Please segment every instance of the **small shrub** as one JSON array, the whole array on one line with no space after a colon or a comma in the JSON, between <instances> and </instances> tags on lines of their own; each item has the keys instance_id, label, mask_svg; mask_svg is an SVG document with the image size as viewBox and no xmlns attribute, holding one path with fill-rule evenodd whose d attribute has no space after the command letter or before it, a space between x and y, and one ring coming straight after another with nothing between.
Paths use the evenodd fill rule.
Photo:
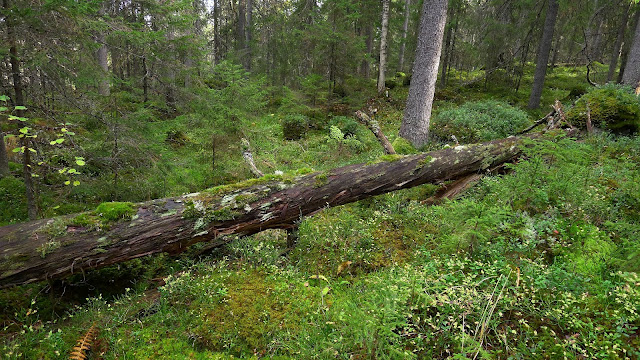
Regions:
<instances>
[{"instance_id":1,"label":"small shrub","mask_svg":"<svg viewBox=\"0 0 640 360\"><path fill-rule=\"evenodd\" d=\"M188 137L180 130L168 130L167 133L165 141L174 147L179 147L185 145L188 141Z\"/></svg>"},{"instance_id":2,"label":"small shrub","mask_svg":"<svg viewBox=\"0 0 640 360\"><path fill-rule=\"evenodd\" d=\"M345 138L349 136L355 136L357 132L359 126L357 122L353 118L345 116L334 116L329 123L330 126L336 126L343 133Z\"/></svg>"},{"instance_id":3,"label":"small shrub","mask_svg":"<svg viewBox=\"0 0 640 360\"><path fill-rule=\"evenodd\" d=\"M302 115L289 115L284 118L282 122L283 137L288 140L296 140L300 139L305 136L308 128L308 118Z\"/></svg>"},{"instance_id":4,"label":"small shrub","mask_svg":"<svg viewBox=\"0 0 640 360\"><path fill-rule=\"evenodd\" d=\"M487 101L469 102L459 107L441 112L434 120L431 127L432 133L439 138L446 141L450 139L451 135L455 135L458 140L463 143L470 143L486 141L507 137L516 133L527 126L530 122L528 118L527 113L506 103L493 100L485 100Z\"/></svg>"},{"instance_id":5,"label":"small shrub","mask_svg":"<svg viewBox=\"0 0 640 360\"><path fill-rule=\"evenodd\" d=\"M582 129L586 129L587 113L587 106L589 110L592 125L599 128L611 130L616 133L624 133L637 132L640 128L640 103L638 99L632 92L630 88L616 85L606 85L601 87L593 89L581 97L567 113L567 119L574 125Z\"/></svg>"}]
</instances>

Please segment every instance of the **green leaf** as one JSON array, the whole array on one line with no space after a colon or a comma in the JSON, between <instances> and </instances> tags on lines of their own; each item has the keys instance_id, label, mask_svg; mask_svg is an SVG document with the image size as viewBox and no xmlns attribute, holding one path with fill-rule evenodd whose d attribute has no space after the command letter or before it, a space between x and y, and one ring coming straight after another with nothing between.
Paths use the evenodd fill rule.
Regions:
<instances>
[{"instance_id":1,"label":"green leaf","mask_svg":"<svg viewBox=\"0 0 640 360\"><path fill-rule=\"evenodd\" d=\"M29 152L30 151L34 153L38 153L37 152L35 149L31 148L29 148Z\"/></svg>"},{"instance_id":2,"label":"green leaf","mask_svg":"<svg viewBox=\"0 0 640 360\"><path fill-rule=\"evenodd\" d=\"M15 116L13 115L8 115L8 119L11 120L18 120L24 122L28 120L27 118Z\"/></svg>"},{"instance_id":3,"label":"green leaf","mask_svg":"<svg viewBox=\"0 0 640 360\"><path fill-rule=\"evenodd\" d=\"M322 296L326 296L329 292L330 290L331 289L327 286L323 288L322 291Z\"/></svg>"},{"instance_id":4,"label":"green leaf","mask_svg":"<svg viewBox=\"0 0 640 360\"><path fill-rule=\"evenodd\" d=\"M17 152L21 152L24 150L21 148L15 148L11 151L17 153Z\"/></svg>"},{"instance_id":5,"label":"green leaf","mask_svg":"<svg viewBox=\"0 0 640 360\"><path fill-rule=\"evenodd\" d=\"M55 145L57 143L54 139L53 141L50 141L50 145Z\"/></svg>"},{"instance_id":6,"label":"green leaf","mask_svg":"<svg viewBox=\"0 0 640 360\"><path fill-rule=\"evenodd\" d=\"M66 134L71 136L75 135L75 132L69 131L67 131Z\"/></svg>"},{"instance_id":7,"label":"green leaf","mask_svg":"<svg viewBox=\"0 0 640 360\"><path fill-rule=\"evenodd\" d=\"M9 100L9 97L5 95L0 95L0 101L5 101L5 102Z\"/></svg>"},{"instance_id":8,"label":"green leaf","mask_svg":"<svg viewBox=\"0 0 640 360\"><path fill-rule=\"evenodd\" d=\"M3 106L0 106L0 112L4 112L8 111L8 108Z\"/></svg>"},{"instance_id":9,"label":"green leaf","mask_svg":"<svg viewBox=\"0 0 640 360\"><path fill-rule=\"evenodd\" d=\"M85 165L85 161L81 159L76 158L78 159L76 159L76 164L80 166L84 166Z\"/></svg>"},{"instance_id":10,"label":"green leaf","mask_svg":"<svg viewBox=\"0 0 640 360\"><path fill-rule=\"evenodd\" d=\"M19 106L15 106L14 109L17 110L26 110L28 109L24 106L23 106L17 105Z\"/></svg>"},{"instance_id":11,"label":"green leaf","mask_svg":"<svg viewBox=\"0 0 640 360\"><path fill-rule=\"evenodd\" d=\"M54 141L58 144L62 144L65 140L64 138L59 138Z\"/></svg>"},{"instance_id":12,"label":"green leaf","mask_svg":"<svg viewBox=\"0 0 640 360\"><path fill-rule=\"evenodd\" d=\"M66 185L70 185L71 182L68 180L63 183Z\"/></svg>"},{"instance_id":13,"label":"green leaf","mask_svg":"<svg viewBox=\"0 0 640 360\"><path fill-rule=\"evenodd\" d=\"M27 134L29 130L29 127L24 127L20 129L19 128L19 132L23 134Z\"/></svg>"},{"instance_id":14,"label":"green leaf","mask_svg":"<svg viewBox=\"0 0 640 360\"><path fill-rule=\"evenodd\" d=\"M80 183L79 181L74 181L73 184L73 186L77 186L81 184Z\"/></svg>"}]
</instances>

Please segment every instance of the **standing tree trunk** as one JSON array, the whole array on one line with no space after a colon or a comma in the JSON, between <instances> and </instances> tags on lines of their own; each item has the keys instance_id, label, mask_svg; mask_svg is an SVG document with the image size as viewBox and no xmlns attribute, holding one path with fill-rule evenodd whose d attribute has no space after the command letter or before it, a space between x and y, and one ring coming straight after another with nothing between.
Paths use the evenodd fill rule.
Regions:
<instances>
[{"instance_id":1,"label":"standing tree trunk","mask_svg":"<svg viewBox=\"0 0 640 360\"><path fill-rule=\"evenodd\" d=\"M214 40L213 38L214 66L220 62L220 52L219 29L219 0L213 0L213 32Z\"/></svg>"},{"instance_id":2,"label":"standing tree trunk","mask_svg":"<svg viewBox=\"0 0 640 360\"><path fill-rule=\"evenodd\" d=\"M4 133L0 131L0 179L9 175L10 175L10 171L8 161L8 156L4 139L5 134Z\"/></svg>"},{"instance_id":3,"label":"standing tree trunk","mask_svg":"<svg viewBox=\"0 0 640 360\"><path fill-rule=\"evenodd\" d=\"M405 7L403 27L402 34L402 41L399 55L398 72L403 72L404 68L405 53L406 47L406 41L407 37L410 11L411 0L405 0Z\"/></svg>"},{"instance_id":4,"label":"standing tree trunk","mask_svg":"<svg viewBox=\"0 0 640 360\"><path fill-rule=\"evenodd\" d=\"M387 58L386 60L387 41L387 37L389 24L390 0L383 0L382 9L382 23L381 34L380 47L379 68L379 72L377 88L378 93L382 93L385 89L385 73Z\"/></svg>"},{"instance_id":5,"label":"standing tree trunk","mask_svg":"<svg viewBox=\"0 0 640 360\"><path fill-rule=\"evenodd\" d=\"M24 107L25 104L22 83L20 64L17 47L17 42L15 36L15 25L13 16L9 15L5 18L7 29L7 37L9 48L11 69L13 82L14 94L14 103L16 107ZM30 142L28 137L24 136L22 139L22 146L24 147L23 158L23 173L26 191L27 205L29 219L34 220L37 218L37 207L35 199L35 189L32 176L30 152ZM3 7L7 14L10 14L9 0L3 0ZM24 110L18 109L15 116L24 117Z\"/></svg>"},{"instance_id":6,"label":"standing tree trunk","mask_svg":"<svg viewBox=\"0 0 640 360\"><path fill-rule=\"evenodd\" d=\"M362 76L368 80L371 76L371 72L370 59L373 49L373 32L372 25L368 24L365 29L365 33L366 39L365 41L366 45L366 50L367 58L363 59L361 67Z\"/></svg>"},{"instance_id":7,"label":"standing tree trunk","mask_svg":"<svg viewBox=\"0 0 640 360\"><path fill-rule=\"evenodd\" d=\"M631 7L631 3L628 3L625 7L624 11L617 34L616 41L614 45L613 49L609 63L609 67L607 77L607 82L612 82L614 74L617 67L621 49L624 38L625 30L627 26L629 16L629 12Z\"/></svg>"},{"instance_id":8,"label":"standing tree trunk","mask_svg":"<svg viewBox=\"0 0 640 360\"><path fill-rule=\"evenodd\" d=\"M626 64L622 78L622 84L629 85L633 87L638 87L640 80L640 21L638 21L636 25L635 32L629 52L627 59Z\"/></svg>"},{"instance_id":9,"label":"standing tree trunk","mask_svg":"<svg viewBox=\"0 0 640 360\"><path fill-rule=\"evenodd\" d=\"M453 25L451 22L446 28L446 33L444 43L444 48L441 55L441 60L442 64L441 68L440 85L442 88L446 87L447 75L449 63L450 52L451 42L453 29Z\"/></svg>"},{"instance_id":10,"label":"standing tree trunk","mask_svg":"<svg viewBox=\"0 0 640 360\"><path fill-rule=\"evenodd\" d=\"M439 65L444 29L446 22L448 0L424 0L422 10L418 35L416 53L411 81L404 116L399 135L412 143L414 147L419 148L428 142L429 125Z\"/></svg>"},{"instance_id":11,"label":"standing tree trunk","mask_svg":"<svg viewBox=\"0 0 640 360\"><path fill-rule=\"evenodd\" d=\"M245 0L238 0L238 13L237 17L236 40L236 49L240 58L241 62L247 71L246 57L245 50L245 25L246 21L245 6Z\"/></svg>"},{"instance_id":12,"label":"standing tree trunk","mask_svg":"<svg viewBox=\"0 0 640 360\"><path fill-rule=\"evenodd\" d=\"M100 68L102 72L100 75L98 90L99 94L103 96L110 96L110 82L109 78L108 57L108 50L104 33L101 29L96 36L96 41L99 47L96 54L97 60ZM106 12L105 5L106 7L106 2L100 6L100 8L98 11L98 16L102 19Z\"/></svg>"},{"instance_id":13,"label":"standing tree trunk","mask_svg":"<svg viewBox=\"0 0 640 360\"><path fill-rule=\"evenodd\" d=\"M528 105L528 108L534 109L539 107L544 84L553 36L558 10L558 0L549 0L549 4L545 20L541 42L539 48L537 61L532 89Z\"/></svg>"},{"instance_id":14,"label":"standing tree trunk","mask_svg":"<svg viewBox=\"0 0 640 360\"><path fill-rule=\"evenodd\" d=\"M245 37L245 70L251 70L252 60L251 44L252 38L252 20L253 4L253 0L247 0L246 16Z\"/></svg>"}]
</instances>

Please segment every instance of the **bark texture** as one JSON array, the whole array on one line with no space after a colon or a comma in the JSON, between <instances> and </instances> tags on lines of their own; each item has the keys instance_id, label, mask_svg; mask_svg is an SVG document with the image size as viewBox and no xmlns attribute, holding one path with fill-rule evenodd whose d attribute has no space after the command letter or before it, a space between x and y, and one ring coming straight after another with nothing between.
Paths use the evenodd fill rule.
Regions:
<instances>
[{"instance_id":1,"label":"bark texture","mask_svg":"<svg viewBox=\"0 0 640 360\"><path fill-rule=\"evenodd\" d=\"M8 161L8 156L4 139L5 134L2 132L0 132L0 178L2 178L9 175L10 171Z\"/></svg>"},{"instance_id":2,"label":"bark texture","mask_svg":"<svg viewBox=\"0 0 640 360\"><path fill-rule=\"evenodd\" d=\"M370 130L376 137L382 146L386 154L396 154L395 150L392 145L382 131L377 121L368 116L367 114L362 111L358 110L355 114L356 118Z\"/></svg>"},{"instance_id":3,"label":"bark texture","mask_svg":"<svg viewBox=\"0 0 640 360\"><path fill-rule=\"evenodd\" d=\"M614 45L610 60L607 78L607 82L611 82L613 79L620 55L621 50L625 32L627 26L630 8L631 8L631 2L625 5L623 14L617 34L616 41Z\"/></svg>"},{"instance_id":4,"label":"bark texture","mask_svg":"<svg viewBox=\"0 0 640 360\"><path fill-rule=\"evenodd\" d=\"M409 92L403 119L399 135L412 143L414 147L419 148L428 143L428 132L437 77L448 4L448 0L424 0L418 34L417 46Z\"/></svg>"},{"instance_id":5,"label":"bark texture","mask_svg":"<svg viewBox=\"0 0 640 360\"><path fill-rule=\"evenodd\" d=\"M528 104L529 109L534 109L539 107L543 88L547 70L547 66L549 58L557 16L559 4L557 0L549 0L549 4L547 12L538 54L532 89Z\"/></svg>"},{"instance_id":6,"label":"bark texture","mask_svg":"<svg viewBox=\"0 0 640 360\"><path fill-rule=\"evenodd\" d=\"M418 155L398 156L377 163L353 165L294 178L270 176L238 184L223 186L184 196L156 200L130 206L129 218L114 222L106 222L97 211L0 227L0 288L64 276L160 252L175 254L182 252L193 243L208 241L214 246L227 242L219 235L234 234L248 235L272 228L291 228L304 216L308 216L324 208L354 202L368 197L427 183L438 183L451 179L457 179L492 168L517 156L521 150L522 138L510 137L485 143L455 147Z\"/></svg>"},{"instance_id":7,"label":"bark texture","mask_svg":"<svg viewBox=\"0 0 640 360\"><path fill-rule=\"evenodd\" d=\"M96 53L97 60L98 64L102 71L101 78L99 81L98 91L100 95L105 96L110 96L110 83L109 79L108 58L108 48L106 42L105 35L103 31L99 31L96 35L96 42L99 47ZM100 7L98 12L98 16L101 17L105 16L106 11L105 7L106 3Z\"/></svg>"},{"instance_id":8,"label":"bark texture","mask_svg":"<svg viewBox=\"0 0 640 360\"><path fill-rule=\"evenodd\" d=\"M404 72L404 65L406 46L406 42L408 30L411 0L405 0L404 17L404 22L403 22L401 46L399 54L398 72Z\"/></svg>"},{"instance_id":9,"label":"bark texture","mask_svg":"<svg viewBox=\"0 0 640 360\"><path fill-rule=\"evenodd\" d=\"M640 80L640 21L638 21L636 25L635 32L630 50L628 55L627 60L622 79L622 84L629 85L633 87L638 87Z\"/></svg>"},{"instance_id":10,"label":"bark texture","mask_svg":"<svg viewBox=\"0 0 640 360\"><path fill-rule=\"evenodd\" d=\"M378 78L377 89L378 93L382 93L386 88L385 84L386 78L385 79L386 64L387 60L386 57L388 28L389 24L390 0L383 0L382 13L382 21L381 36L380 45L379 68L379 74Z\"/></svg>"}]
</instances>

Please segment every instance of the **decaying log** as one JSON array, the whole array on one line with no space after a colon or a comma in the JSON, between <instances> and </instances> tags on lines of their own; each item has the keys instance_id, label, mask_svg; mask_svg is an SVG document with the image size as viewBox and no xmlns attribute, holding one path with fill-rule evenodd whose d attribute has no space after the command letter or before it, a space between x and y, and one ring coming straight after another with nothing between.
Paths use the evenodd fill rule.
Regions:
<instances>
[{"instance_id":1,"label":"decaying log","mask_svg":"<svg viewBox=\"0 0 640 360\"><path fill-rule=\"evenodd\" d=\"M392 145L382 131L377 121L368 116L367 114L359 110L355 112L356 118L363 124L368 127L370 131L374 134L384 149L386 154L396 154L394 147Z\"/></svg>"},{"instance_id":2,"label":"decaying log","mask_svg":"<svg viewBox=\"0 0 640 360\"><path fill-rule=\"evenodd\" d=\"M106 221L101 213L91 212L0 227L0 288L60 277L160 252L175 254L182 252L192 244L205 241L219 245L229 241L222 235L233 234L248 235L272 228L289 228L302 218L326 208L353 202L372 196L429 183L438 183L486 171L517 156L521 150L522 138L510 137L485 143L454 147L419 155L384 157L385 161L369 164L360 164L295 177L269 175L237 184L222 186L191 194L132 205L129 214L114 222ZM533 138L540 136L534 134L526 137Z\"/></svg>"}]
</instances>

